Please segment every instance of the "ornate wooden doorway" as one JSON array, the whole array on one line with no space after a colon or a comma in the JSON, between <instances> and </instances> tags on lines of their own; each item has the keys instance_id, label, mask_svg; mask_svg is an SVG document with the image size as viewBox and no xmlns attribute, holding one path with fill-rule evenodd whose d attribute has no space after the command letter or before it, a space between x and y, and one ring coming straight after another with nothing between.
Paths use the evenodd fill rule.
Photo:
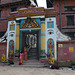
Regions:
<instances>
[{"instance_id":1,"label":"ornate wooden doorway","mask_svg":"<svg viewBox=\"0 0 75 75\"><path fill-rule=\"evenodd\" d=\"M25 46L27 49L28 55L28 59L39 59L39 44L38 46L39 42L39 31L26 31L22 32L22 50L23 50Z\"/></svg>"}]
</instances>

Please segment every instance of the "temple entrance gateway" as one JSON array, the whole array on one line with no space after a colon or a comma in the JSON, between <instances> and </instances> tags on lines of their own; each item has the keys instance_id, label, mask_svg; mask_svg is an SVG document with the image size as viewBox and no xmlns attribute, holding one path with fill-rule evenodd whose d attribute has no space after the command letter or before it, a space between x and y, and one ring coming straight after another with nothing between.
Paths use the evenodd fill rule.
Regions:
<instances>
[{"instance_id":1,"label":"temple entrance gateway","mask_svg":"<svg viewBox=\"0 0 75 75\"><path fill-rule=\"evenodd\" d=\"M19 55L22 49L23 51L25 46L26 47L28 51L28 59L35 59L50 58L50 63L55 63L52 61L57 61L57 41L65 40L69 40L69 38L68 37L63 35L58 29L56 24L56 20L57 12L55 9L44 9L43 7L41 8L42 7L38 8L34 7L35 8L27 8L23 9L23 8L18 10L17 12L10 13L10 16L6 18L9 20L8 23L8 29L7 33L8 31L7 42L7 57L8 59L8 54L10 49L10 45L11 45L10 41L14 41L13 45L14 51L13 49L15 56L19 56Z\"/></svg>"},{"instance_id":2,"label":"temple entrance gateway","mask_svg":"<svg viewBox=\"0 0 75 75\"><path fill-rule=\"evenodd\" d=\"M22 49L23 51L25 46L27 49L27 55L28 59L39 59L39 31L23 31L22 34Z\"/></svg>"}]
</instances>

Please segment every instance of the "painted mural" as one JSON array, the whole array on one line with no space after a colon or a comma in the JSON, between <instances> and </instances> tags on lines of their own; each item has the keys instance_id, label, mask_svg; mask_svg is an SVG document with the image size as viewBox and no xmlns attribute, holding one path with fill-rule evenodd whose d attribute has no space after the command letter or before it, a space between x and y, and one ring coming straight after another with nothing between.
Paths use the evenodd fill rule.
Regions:
<instances>
[{"instance_id":1,"label":"painted mural","mask_svg":"<svg viewBox=\"0 0 75 75\"><path fill-rule=\"evenodd\" d=\"M54 28L54 22L53 21L49 21L48 23L47 21L47 28Z\"/></svg>"},{"instance_id":2,"label":"painted mural","mask_svg":"<svg viewBox=\"0 0 75 75\"><path fill-rule=\"evenodd\" d=\"M13 30L15 30L15 24L11 25L10 24L10 28L11 32Z\"/></svg>"},{"instance_id":3,"label":"painted mural","mask_svg":"<svg viewBox=\"0 0 75 75\"><path fill-rule=\"evenodd\" d=\"M48 48L47 51L47 56L49 60L49 63L52 63L53 65L54 61L54 43L53 39L49 39L47 43Z\"/></svg>"},{"instance_id":4,"label":"painted mural","mask_svg":"<svg viewBox=\"0 0 75 75\"><path fill-rule=\"evenodd\" d=\"M29 17L27 19L23 20L21 20L20 27L21 28L37 28L41 27L41 23L40 19L36 18L37 19L33 19Z\"/></svg>"},{"instance_id":5,"label":"painted mural","mask_svg":"<svg viewBox=\"0 0 75 75\"><path fill-rule=\"evenodd\" d=\"M9 45L9 56L14 55L14 41L12 40L10 40Z\"/></svg>"},{"instance_id":6,"label":"painted mural","mask_svg":"<svg viewBox=\"0 0 75 75\"><path fill-rule=\"evenodd\" d=\"M31 18L32 17L27 17L26 21L25 19L24 22L22 24L21 28L36 28L40 27L37 21Z\"/></svg>"}]
</instances>

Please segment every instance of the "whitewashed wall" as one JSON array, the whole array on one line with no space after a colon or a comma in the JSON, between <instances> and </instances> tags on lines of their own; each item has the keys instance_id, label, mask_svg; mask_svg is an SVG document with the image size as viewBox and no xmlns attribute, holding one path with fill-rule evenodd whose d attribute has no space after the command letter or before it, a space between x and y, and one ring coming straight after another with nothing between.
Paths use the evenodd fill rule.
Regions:
<instances>
[{"instance_id":1,"label":"whitewashed wall","mask_svg":"<svg viewBox=\"0 0 75 75\"><path fill-rule=\"evenodd\" d=\"M54 41L54 48L55 60L57 60L57 53L56 40L57 42L56 37L56 17L52 17L50 18L46 18L45 21L45 39L46 37L45 42L45 49L47 54L47 43L48 39L52 38ZM47 28L47 22L50 21L54 21L54 28ZM52 34L49 34L49 32L52 32Z\"/></svg>"},{"instance_id":2,"label":"whitewashed wall","mask_svg":"<svg viewBox=\"0 0 75 75\"><path fill-rule=\"evenodd\" d=\"M9 45L9 41L12 40L14 41L14 51L15 53L16 45L16 21L12 21L8 21L8 31L7 44L7 59L8 57ZM10 31L10 28L11 22L13 22L14 25L15 23L15 30ZM13 36L14 37L11 36L12 34Z\"/></svg>"}]
</instances>

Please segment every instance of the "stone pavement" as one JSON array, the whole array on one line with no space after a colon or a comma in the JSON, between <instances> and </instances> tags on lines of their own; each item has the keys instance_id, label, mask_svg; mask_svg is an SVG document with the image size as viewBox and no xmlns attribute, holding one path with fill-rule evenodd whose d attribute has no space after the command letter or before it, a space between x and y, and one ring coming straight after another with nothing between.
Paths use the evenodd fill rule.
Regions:
<instances>
[{"instance_id":1,"label":"stone pavement","mask_svg":"<svg viewBox=\"0 0 75 75\"><path fill-rule=\"evenodd\" d=\"M13 65L8 65L8 63L0 63L0 75L75 75L75 70L71 70L71 68L68 68L66 67L60 70L58 70L52 69L54 70L47 68L49 67L44 67L43 68L44 64L40 64L38 60L33 60L35 61L32 60L28 60L30 61L25 61L24 60L23 65L18 65L19 62L18 61ZM33 66L33 64L34 64L34 65Z\"/></svg>"},{"instance_id":2,"label":"stone pavement","mask_svg":"<svg viewBox=\"0 0 75 75\"><path fill-rule=\"evenodd\" d=\"M0 75L75 75L75 70L71 70L71 68L68 68L66 67L60 70L58 70L52 69L54 70L50 69L48 68L50 67L43 66L45 65L41 63L37 60L30 60L28 61L23 61L23 65L18 65L19 63L19 61L16 61L14 65L8 65L8 63L0 63Z\"/></svg>"},{"instance_id":3,"label":"stone pavement","mask_svg":"<svg viewBox=\"0 0 75 75\"><path fill-rule=\"evenodd\" d=\"M6 66L0 66L0 75L75 75L75 71L73 70L67 70L67 68L66 68L62 70L54 70L47 68L32 68L24 67L20 67Z\"/></svg>"}]
</instances>

